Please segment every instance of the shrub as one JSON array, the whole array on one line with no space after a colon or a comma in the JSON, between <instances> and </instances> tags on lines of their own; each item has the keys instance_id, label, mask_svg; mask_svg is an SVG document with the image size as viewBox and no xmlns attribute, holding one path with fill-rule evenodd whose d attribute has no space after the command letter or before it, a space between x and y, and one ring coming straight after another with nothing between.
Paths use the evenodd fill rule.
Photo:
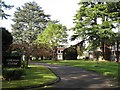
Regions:
<instances>
[{"instance_id":1,"label":"shrub","mask_svg":"<svg viewBox=\"0 0 120 90\"><path fill-rule=\"evenodd\" d=\"M2 74L4 79L7 80L15 80L20 79L23 74L24 74L24 70L21 68L4 68Z\"/></svg>"},{"instance_id":2,"label":"shrub","mask_svg":"<svg viewBox=\"0 0 120 90\"><path fill-rule=\"evenodd\" d=\"M74 47L70 46L72 47L66 48L63 52L63 59L66 60L77 60L77 54L78 56L77 51Z\"/></svg>"}]
</instances>

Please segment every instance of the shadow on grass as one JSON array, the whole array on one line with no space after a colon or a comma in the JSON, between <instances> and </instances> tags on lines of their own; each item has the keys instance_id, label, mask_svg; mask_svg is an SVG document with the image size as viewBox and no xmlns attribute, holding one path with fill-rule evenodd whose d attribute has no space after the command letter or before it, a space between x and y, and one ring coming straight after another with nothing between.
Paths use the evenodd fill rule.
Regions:
<instances>
[{"instance_id":1,"label":"shadow on grass","mask_svg":"<svg viewBox=\"0 0 120 90\"><path fill-rule=\"evenodd\" d=\"M18 87L22 88L20 87L31 86L38 85L53 81L56 79L56 76L47 68L40 66L33 66L35 67L32 66L31 68L27 68L25 71L26 74L23 76L22 76L21 80L15 80L7 81L3 80L2 82L2 86L3 90L5 88L20 88Z\"/></svg>"},{"instance_id":2,"label":"shadow on grass","mask_svg":"<svg viewBox=\"0 0 120 90\"><path fill-rule=\"evenodd\" d=\"M120 65L119 64L115 62L103 61L95 62L97 61L92 61L78 60L63 60L57 61L43 60L45 61L41 61L39 62L45 63L58 65L71 66L79 67L84 69L87 70L94 72L96 72L104 75L117 80L118 78L119 80L120 74L119 76L120 70Z\"/></svg>"}]
</instances>

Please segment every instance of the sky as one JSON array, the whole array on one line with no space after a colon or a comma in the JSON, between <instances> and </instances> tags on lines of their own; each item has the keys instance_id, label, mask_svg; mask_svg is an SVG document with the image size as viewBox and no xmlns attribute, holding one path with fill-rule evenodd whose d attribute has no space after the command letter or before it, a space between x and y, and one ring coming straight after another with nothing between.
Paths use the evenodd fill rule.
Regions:
<instances>
[{"instance_id":1,"label":"sky","mask_svg":"<svg viewBox=\"0 0 120 90\"><path fill-rule=\"evenodd\" d=\"M40 5L40 8L41 6L44 11L46 15L47 14L51 15L51 19L54 20L59 20L61 24L65 25L69 29L74 26L73 22L73 18L76 13L76 11L77 11L79 7L77 3L81 0L4 0L6 4L11 5L15 5L13 6L15 7L10 10L6 10L6 13L8 13L12 16L7 18L9 19L5 20L0 20L2 21L1 26L6 27L10 32L11 30L11 24L13 23L11 19L13 18L13 15L16 10L17 7L22 7L20 6L25 4L23 3L30 2L34 1L39 4L37 5Z\"/></svg>"},{"instance_id":2,"label":"sky","mask_svg":"<svg viewBox=\"0 0 120 90\"><path fill-rule=\"evenodd\" d=\"M41 6L43 11L44 9L45 14L47 14L51 15L51 19L54 20L59 20L61 24L66 26L69 29L73 27L74 26L73 21L75 15L77 10L79 9L79 5L78 4L80 0L4 0L6 4L10 5L14 5L14 7L13 8L9 10L6 10L4 11L12 16L10 18L9 16L7 20L3 19L5 20L0 20L0 27L4 27L11 32L11 24L13 24L12 20L11 19L13 18L14 12L15 12L17 7L20 7L24 5L24 3L29 2L36 1L34 2L38 3L39 6L40 4L40 8ZM71 45L75 45L73 44L78 43L78 40L74 40L76 41L68 41ZM73 33L74 32L69 32L68 35L69 33L68 39L70 38Z\"/></svg>"},{"instance_id":3,"label":"sky","mask_svg":"<svg viewBox=\"0 0 120 90\"><path fill-rule=\"evenodd\" d=\"M15 12L17 7L20 7L24 5L24 3L29 2L35 1L39 6L40 4L40 8L41 6L43 11L44 9L45 14L47 14L51 15L51 19L54 20L59 20L61 24L66 26L69 29L73 27L74 26L73 21L74 17L76 13L76 12L79 8L78 4L80 0L4 0L7 5L14 5L14 7L13 8L9 10L6 10L4 11L12 16L10 18L9 16L7 20L3 19L5 20L0 20L0 27L4 27L11 32L11 24L13 24L12 20L10 19L13 19L14 13ZM67 41L72 45L78 42L77 40L73 41ZM74 32L68 32L69 35L68 38L69 39L73 33Z\"/></svg>"}]
</instances>

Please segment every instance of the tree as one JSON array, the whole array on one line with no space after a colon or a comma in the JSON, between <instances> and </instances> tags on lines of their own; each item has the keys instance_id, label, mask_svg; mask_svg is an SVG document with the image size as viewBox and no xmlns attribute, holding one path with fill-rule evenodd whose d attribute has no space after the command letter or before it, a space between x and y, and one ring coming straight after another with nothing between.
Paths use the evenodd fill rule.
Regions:
<instances>
[{"instance_id":1,"label":"tree","mask_svg":"<svg viewBox=\"0 0 120 90\"><path fill-rule=\"evenodd\" d=\"M53 50L55 55L54 56L56 57L57 46L62 42L67 42L66 36L67 38L67 32L66 34L67 28L66 27L61 25L62 24L56 24L51 22L47 25L49 26L43 31L43 33L38 35L36 42L39 44L45 44L47 48L48 47L52 48L52 50Z\"/></svg>"},{"instance_id":2,"label":"tree","mask_svg":"<svg viewBox=\"0 0 120 90\"><path fill-rule=\"evenodd\" d=\"M117 26L119 30L120 24L120 0L119 2L113 3L109 2L107 5L108 8L110 13L112 14L109 15L112 20L115 21L116 24L116 28ZM120 32L116 32L118 33L115 33L114 38L111 39L115 42L114 43L116 42L117 50L116 52L117 62L119 62L119 59L120 55L119 57L120 53L119 49L120 39Z\"/></svg>"},{"instance_id":3,"label":"tree","mask_svg":"<svg viewBox=\"0 0 120 90\"><path fill-rule=\"evenodd\" d=\"M11 44L12 44L13 38L10 32L4 28L2 27L0 27L0 33L2 33L2 54L4 55L8 49Z\"/></svg>"},{"instance_id":4,"label":"tree","mask_svg":"<svg viewBox=\"0 0 120 90\"><path fill-rule=\"evenodd\" d=\"M120 10L119 6L120 3L118 2L119 4L115 4L115 2L110 2L112 3L107 2L81 2L80 4L79 2L80 8L79 10L78 10L76 15L75 16L74 23L76 23L75 27L73 28L76 32L77 36L76 34L75 37L81 36L83 39L89 41L89 42L91 46L90 50L91 49L94 50L98 47L102 46L103 56L104 58L104 53L105 51L104 46L105 44L109 44L114 41L111 39L115 38L115 35L113 31L112 30L113 28L117 28L117 25L116 27L115 23L119 23L120 21L119 10ZM102 23L98 23L97 21L98 19L102 19L101 20ZM117 9L116 10L116 5L119 8ZM112 7L112 12L111 10L110 12L111 9L109 9ZM111 5L111 7L110 6L109 8L109 4ZM113 4L114 4L113 7L112 5Z\"/></svg>"},{"instance_id":5,"label":"tree","mask_svg":"<svg viewBox=\"0 0 120 90\"><path fill-rule=\"evenodd\" d=\"M2 64L4 68L5 58L4 60L5 56L9 55L8 51L6 51L10 48L9 47L12 43L13 38L10 32L4 28L2 27L0 27L0 34L2 34L2 51L1 49L2 53L1 57L2 59Z\"/></svg>"},{"instance_id":6,"label":"tree","mask_svg":"<svg viewBox=\"0 0 120 90\"><path fill-rule=\"evenodd\" d=\"M65 49L63 53L63 59L66 60L77 60L77 54L78 56L76 48L73 46L70 47Z\"/></svg>"},{"instance_id":7,"label":"tree","mask_svg":"<svg viewBox=\"0 0 120 90\"><path fill-rule=\"evenodd\" d=\"M83 52L85 49L84 40L81 41L75 45L74 45L77 51L78 59L81 55L82 57Z\"/></svg>"},{"instance_id":8,"label":"tree","mask_svg":"<svg viewBox=\"0 0 120 90\"><path fill-rule=\"evenodd\" d=\"M12 34L14 38L14 42L20 43L19 42L32 44L33 42L37 37L37 35L41 33L45 28L47 24L50 20L50 15L45 14L41 7L36 4L38 3L32 2L28 2L30 3L25 3L22 7L18 7L15 13L14 14L14 20L13 18L14 24L12 26Z\"/></svg>"},{"instance_id":9,"label":"tree","mask_svg":"<svg viewBox=\"0 0 120 90\"><path fill-rule=\"evenodd\" d=\"M45 57L51 57L52 55L52 50L49 48L47 48L43 45L42 44L38 46L39 45L35 44L29 47L27 45L23 44L11 44L9 48L10 49L8 50L13 52L10 54L15 55L19 55L20 56L24 53L26 53L26 56L32 56L37 58L37 60L40 56L42 60L44 56ZM24 52L25 51L27 52Z\"/></svg>"},{"instance_id":10,"label":"tree","mask_svg":"<svg viewBox=\"0 0 120 90\"><path fill-rule=\"evenodd\" d=\"M10 5L4 4L6 3L2 0L0 0L0 15L1 19L5 19L3 18L7 19L7 17L11 15L7 14L6 14L3 8L7 9L11 9L13 6L14 5Z\"/></svg>"},{"instance_id":11,"label":"tree","mask_svg":"<svg viewBox=\"0 0 120 90\"><path fill-rule=\"evenodd\" d=\"M44 58L48 58L52 57L52 52L51 48L46 48L44 44L38 44L40 45L34 44L36 45L33 45L29 51L31 51L32 48L33 50L31 54L33 56L37 58L38 61L38 58L41 58L42 61Z\"/></svg>"}]
</instances>

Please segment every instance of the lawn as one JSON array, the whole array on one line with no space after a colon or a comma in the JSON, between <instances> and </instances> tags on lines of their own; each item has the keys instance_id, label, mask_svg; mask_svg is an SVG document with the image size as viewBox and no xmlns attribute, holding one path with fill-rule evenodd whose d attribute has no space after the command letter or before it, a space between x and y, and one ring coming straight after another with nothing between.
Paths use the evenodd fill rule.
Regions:
<instances>
[{"instance_id":1,"label":"lawn","mask_svg":"<svg viewBox=\"0 0 120 90\"><path fill-rule=\"evenodd\" d=\"M96 61L92 61L86 60L88 61L84 60L61 60L57 61L47 60L43 60L45 61L40 61L42 62L51 64L64 65L73 66L82 68L86 70L92 71L105 75L115 79L118 79L120 76L119 70L120 72L119 64L115 62L104 61L100 61L97 63Z\"/></svg>"},{"instance_id":2,"label":"lawn","mask_svg":"<svg viewBox=\"0 0 120 90\"><path fill-rule=\"evenodd\" d=\"M2 84L2 88L18 88L21 87L19 88L26 86L31 86L38 85L50 82L55 80L56 79L58 78L47 68L42 66L32 65L30 65L29 68L26 69L25 72L26 73L22 78L21 80L17 80L5 81L3 80Z\"/></svg>"}]
</instances>

